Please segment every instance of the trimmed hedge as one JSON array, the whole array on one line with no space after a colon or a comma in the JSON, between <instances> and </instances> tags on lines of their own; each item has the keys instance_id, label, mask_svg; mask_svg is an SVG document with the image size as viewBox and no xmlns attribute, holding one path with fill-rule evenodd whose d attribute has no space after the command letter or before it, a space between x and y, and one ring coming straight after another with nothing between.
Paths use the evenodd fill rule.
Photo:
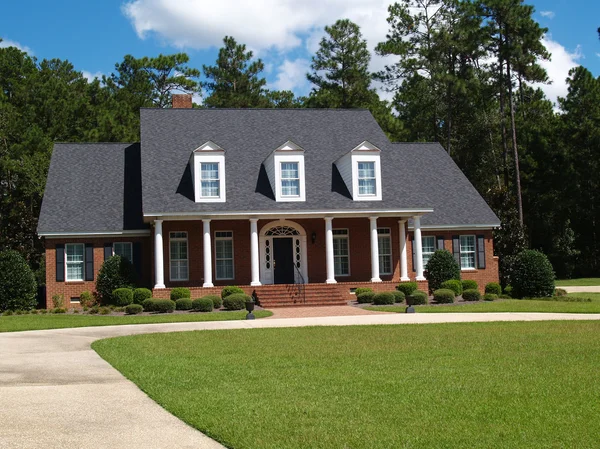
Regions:
<instances>
[{"instance_id":1,"label":"trimmed hedge","mask_svg":"<svg viewBox=\"0 0 600 449\"><path fill-rule=\"evenodd\" d=\"M125 288L133 288L135 284L136 274L133 266L128 259L117 255L114 255L103 262L96 279L96 289L100 301L102 305L107 305L114 304L114 299L112 294L116 289Z\"/></svg>"},{"instance_id":2,"label":"trimmed hedge","mask_svg":"<svg viewBox=\"0 0 600 449\"><path fill-rule=\"evenodd\" d=\"M372 303L374 299L375 293L371 291L372 292L365 292L358 295L357 296L357 302L360 304L367 304Z\"/></svg>"},{"instance_id":3,"label":"trimmed hedge","mask_svg":"<svg viewBox=\"0 0 600 449\"><path fill-rule=\"evenodd\" d=\"M176 305L176 310L191 310L193 306L192 305L192 300L189 298L181 298L175 301Z\"/></svg>"},{"instance_id":4,"label":"trimmed hedge","mask_svg":"<svg viewBox=\"0 0 600 449\"><path fill-rule=\"evenodd\" d=\"M128 315L134 315L142 313L143 309L142 305L140 304L130 304L125 307L125 313Z\"/></svg>"},{"instance_id":5,"label":"trimmed hedge","mask_svg":"<svg viewBox=\"0 0 600 449\"><path fill-rule=\"evenodd\" d=\"M393 305L395 301L395 299L394 295L390 292L382 292L375 294L373 298L373 304L376 305Z\"/></svg>"},{"instance_id":6,"label":"trimmed hedge","mask_svg":"<svg viewBox=\"0 0 600 449\"><path fill-rule=\"evenodd\" d=\"M455 299L455 293L454 291L450 289L449 289L444 288L434 291L433 296L434 301L439 304L454 303Z\"/></svg>"},{"instance_id":7,"label":"trimmed hedge","mask_svg":"<svg viewBox=\"0 0 600 449\"><path fill-rule=\"evenodd\" d=\"M21 254L14 250L0 251L0 311L21 309L28 310L36 307L37 301L37 286L34 274Z\"/></svg>"},{"instance_id":8,"label":"trimmed hedge","mask_svg":"<svg viewBox=\"0 0 600 449\"><path fill-rule=\"evenodd\" d=\"M403 282L396 286L396 290L403 292L405 296L406 297L410 296L413 292L417 290L418 286L416 282Z\"/></svg>"},{"instance_id":9,"label":"trimmed hedge","mask_svg":"<svg viewBox=\"0 0 600 449\"><path fill-rule=\"evenodd\" d=\"M514 272L511 280L511 284L513 288L513 297L519 298L530 297L550 297L554 295L555 287L555 278L553 268L546 255L538 251L532 250L525 250L518 254L515 259L514 266Z\"/></svg>"},{"instance_id":10,"label":"trimmed hedge","mask_svg":"<svg viewBox=\"0 0 600 449\"><path fill-rule=\"evenodd\" d=\"M374 291L370 288L366 287L357 287L354 292L356 296L357 296L363 293L368 292L372 292Z\"/></svg>"},{"instance_id":11,"label":"trimmed hedge","mask_svg":"<svg viewBox=\"0 0 600 449\"><path fill-rule=\"evenodd\" d=\"M147 299L152 298L152 291L146 288L136 288L133 292L133 303L142 305L141 304Z\"/></svg>"},{"instance_id":12,"label":"trimmed hedge","mask_svg":"<svg viewBox=\"0 0 600 449\"><path fill-rule=\"evenodd\" d=\"M243 293L233 293L226 296L223 300L223 305L226 310L243 310L245 307L245 303L253 300L250 296Z\"/></svg>"},{"instance_id":13,"label":"trimmed hedge","mask_svg":"<svg viewBox=\"0 0 600 449\"><path fill-rule=\"evenodd\" d=\"M395 303L400 303L404 302L406 298L405 294L402 291L396 290L392 292L391 292L394 296Z\"/></svg>"},{"instance_id":14,"label":"trimmed hedge","mask_svg":"<svg viewBox=\"0 0 600 449\"><path fill-rule=\"evenodd\" d=\"M213 300L209 297L211 295L209 295L196 299L192 300L192 307L194 311L203 312L210 312L213 310L214 304Z\"/></svg>"},{"instance_id":15,"label":"trimmed hedge","mask_svg":"<svg viewBox=\"0 0 600 449\"><path fill-rule=\"evenodd\" d=\"M112 304L120 307L130 305L133 301L133 291L129 288L117 288L112 293Z\"/></svg>"},{"instance_id":16,"label":"trimmed hedge","mask_svg":"<svg viewBox=\"0 0 600 449\"><path fill-rule=\"evenodd\" d=\"M237 286L227 286L222 289L221 293L221 297L223 300L227 297L233 294L245 294L244 290Z\"/></svg>"},{"instance_id":17,"label":"trimmed hedge","mask_svg":"<svg viewBox=\"0 0 600 449\"><path fill-rule=\"evenodd\" d=\"M460 280L460 268L451 252L444 250L436 250L428 261L426 269L425 276L427 278L430 291L434 291L440 288L443 282L453 279Z\"/></svg>"},{"instance_id":18,"label":"trimmed hedge","mask_svg":"<svg viewBox=\"0 0 600 449\"><path fill-rule=\"evenodd\" d=\"M497 299L498 299L499 296L497 294L491 293L486 293L485 295L484 293L483 300L486 301L493 301Z\"/></svg>"},{"instance_id":19,"label":"trimmed hedge","mask_svg":"<svg viewBox=\"0 0 600 449\"><path fill-rule=\"evenodd\" d=\"M469 289L464 291L463 292L462 296L464 301L480 301L481 299L481 295L478 289Z\"/></svg>"},{"instance_id":20,"label":"trimmed hedge","mask_svg":"<svg viewBox=\"0 0 600 449\"><path fill-rule=\"evenodd\" d=\"M440 289L449 289L453 291L455 296L459 296L462 294L463 290L463 284L458 280L454 279L443 282L442 285L441 283Z\"/></svg>"},{"instance_id":21,"label":"trimmed hedge","mask_svg":"<svg viewBox=\"0 0 600 449\"><path fill-rule=\"evenodd\" d=\"M462 280L462 290L478 289L478 285L476 281L472 280Z\"/></svg>"},{"instance_id":22,"label":"trimmed hedge","mask_svg":"<svg viewBox=\"0 0 600 449\"><path fill-rule=\"evenodd\" d=\"M498 295L502 294L502 290L500 284L496 282L491 282L485 285L485 293L488 294L493 294Z\"/></svg>"},{"instance_id":23,"label":"trimmed hedge","mask_svg":"<svg viewBox=\"0 0 600 449\"><path fill-rule=\"evenodd\" d=\"M213 303L213 307L214 309L218 309L221 308L223 302L220 296L218 295L206 295L201 298L206 298L210 299Z\"/></svg>"},{"instance_id":24,"label":"trimmed hedge","mask_svg":"<svg viewBox=\"0 0 600 449\"><path fill-rule=\"evenodd\" d=\"M425 292L418 290L416 290L410 295L406 298L407 304L408 305L420 305L427 304L428 302L428 296Z\"/></svg>"},{"instance_id":25,"label":"trimmed hedge","mask_svg":"<svg viewBox=\"0 0 600 449\"><path fill-rule=\"evenodd\" d=\"M172 313L176 308L176 303L169 299L152 299L150 306L150 311L161 313Z\"/></svg>"},{"instance_id":26,"label":"trimmed hedge","mask_svg":"<svg viewBox=\"0 0 600 449\"><path fill-rule=\"evenodd\" d=\"M177 301L178 299L187 298L191 298L191 293L189 288L183 287L176 287L171 290L170 295L170 299L173 301Z\"/></svg>"},{"instance_id":27,"label":"trimmed hedge","mask_svg":"<svg viewBox=\"0 0 600 449\"><path fill-rule=\"evenodd\" d=\"M153 299L151 298L147 298L149 299L145 299L142 303L143 310L149 312L147 311L151 311L152 307L152 303Z\"/></svg>"}]
</instances>

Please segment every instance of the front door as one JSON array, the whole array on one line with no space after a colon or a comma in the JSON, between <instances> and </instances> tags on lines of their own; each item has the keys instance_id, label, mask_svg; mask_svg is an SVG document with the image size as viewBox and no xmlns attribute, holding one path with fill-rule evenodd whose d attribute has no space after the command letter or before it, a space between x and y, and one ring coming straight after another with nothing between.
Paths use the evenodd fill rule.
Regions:
<instances>
[{"instance_id":1,"label":"front door","mask_svg":"<svg viewBox=\"0 0 600 449\"><path fill-rule=\"evenodd\" d=\"M274 284L293 284L295 279L294 272L294 267L293 238L273 238L274 272Z\"/></svg>"}]
</instances>

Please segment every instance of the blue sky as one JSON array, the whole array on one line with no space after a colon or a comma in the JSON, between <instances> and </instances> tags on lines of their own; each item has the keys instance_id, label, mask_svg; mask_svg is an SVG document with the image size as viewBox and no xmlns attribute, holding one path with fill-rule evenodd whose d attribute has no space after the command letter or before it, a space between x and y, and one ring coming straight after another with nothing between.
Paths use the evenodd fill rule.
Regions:
<instances>
[{"instance_id":1,"label":"blue sky","mask_svg":"<svg viewBox=\"0 0 600 449\"><path fill-rule=\"evenodd\" d=\"M227 34L248 45L266 64L266 76L271 88L292 89L299 94L306 94L310 87L304 76L310 63L310 57L317 47L324 25L333 23L338 18L347 17L359 24L371 48L385 36L388 0L252 0L221 0L217 2L202 0L64 0L53 2L37 0L14 0L3 6L0 18L0 37L9 43L19 46L40 59L56 57L69 60L88 76L110 73L126 53L137 57L184 51L190 55L192 66L201 68L202 64L213 64L223 36ZM600 44L596 30L600 25L600 2L587 0L536 0L531 2L536 8L535 18L549 30L544 43L553 54L552 61L544 63L553 84L543 88L552 100L566 93L564 80L570 67L582 64L596 75L600 75ZM376 56L372 63L372 71L382 68L386 61Z\"/></svg>"}]
</instances>

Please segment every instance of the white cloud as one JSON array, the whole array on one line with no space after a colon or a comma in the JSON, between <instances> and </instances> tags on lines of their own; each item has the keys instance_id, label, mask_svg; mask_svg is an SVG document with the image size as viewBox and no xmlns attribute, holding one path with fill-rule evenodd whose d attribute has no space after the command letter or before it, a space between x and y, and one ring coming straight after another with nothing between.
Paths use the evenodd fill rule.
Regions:
<instances>
[{"instance_id":1,"label":"white cloud","mask_svg":"<svg viewBox=\"0 0 600 449\"><path fill-rule=\"evenodd\" d=\"M307 94L308 93L310 82L305 78L310 69L310 60L299 58L294 60L285 59L283 63L278 67L276 79L269 88L280 90L291 90L301 95Z\"/></svg>"},{"instance_id":2,"label":"white cloud","mask_svg":"<svg viewBox=\"0 0 600 449\"><path fill-rule=\"evenodd\" d=\"M15 47L24 52L32 56L34 55L33 51L28 47L20 44L18 42L6 39L3 39L0 43L0 48Z\"/></svg>"},{"instance_id":3,"label":"white cloud","mask_svg":"<svg viewBox=\"0 0 600 449\"><path fill-rule=\"evenodd\" d=\"M90 83L94 81L94 79L99 78L97 79L101 80L103 75L102 73L98 71L99 72L92 73L88 71L84 70L82 70L82 74Z\"/></svg>"},{"instance_id":4,"label":"white cloud","mask_svg":"<svg viewBox=\"0 0 600 449\"><path fill-rule=\"evenodd\" d=\"M549 19L553 19L555 17L555 13L552 11L541 11L540 14L541 16Z\"/></svg>"}]
</instances>

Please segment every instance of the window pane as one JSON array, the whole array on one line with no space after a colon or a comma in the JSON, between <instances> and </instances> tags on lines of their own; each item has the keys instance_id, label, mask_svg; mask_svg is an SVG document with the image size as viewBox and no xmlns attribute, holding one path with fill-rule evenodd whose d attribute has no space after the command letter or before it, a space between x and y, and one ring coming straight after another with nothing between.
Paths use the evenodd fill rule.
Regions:
<instances>
[{"instance_id":1,"label":"window pane","mask_svg":"<svg viewBox=\"0 0 600 449\"><path fill-rule=\"evenodd\" d=\"M460 236L460 250L461 268L466 269L475 268L475 236Z\"/></svg>"},{"instance_id":2,"label":"window pane","mask_svg":"<svg viewBox=\"0 0 600 449\"><path fill-rule=\"evenodd\" d=\"M83 280L83 271L84 267L83 263L67 263L67 280Z\"/></svg>"},{"instance_id":3,"label":"window pane","mask_svg":"<svg viewBox=\"0 0 600 449\"><path fill-rule=\"evenodd\" d=\"M219 172L218 163L201 163L201 180L219 180Z\"/></svg>"},{"instance_id":4,"label":"window pane","mask_svg":"<svg viewBox=\"0 0 600 449\"><path fill-rule=\"evenodd\" d=\"M283 179L282 182L282 195L285 196L299 196L299 180L287 180Z\"/></svg>"},{"instance_id":5,"label":"window pane","mask_svg":"<svg viewBox=\"0 0 600 449\"><path fill-rule=\"evenodd\" d=\"M188 278L187 242L188 240L172 240L170 243L170 262L171 280L187 280ZM171 233L171 237L175 234L179 234L188 235L184 233Z\"/></svg>"},{"instance_id":6,"label":"window pane","mask_svg":"<svg viewBox=\"0 0 600 449\"><path fill-rule=\"evenodd\" d=\"M379 259L379 266L381 274L392 274L391 246L391 237L388 235L379 235L378 239Z\"/></svg>"},{"instance_id":7,"label":"window pane","mask_svg":"<svg viewBox=\"0 0 600 449\"><path fill-rule=\"evenodd\" d=\"M66 246L67 262L83 262L84 258L84 244L70 244Z\"/></svg>"},{"instance_id":8,"label":"window pane","mask_svg":"<svg viewBox=\"0 0 600 449\"><path fill-rule=\"evenodd\" d=\"M340 237L334 237L333 241L334 257L334 274L337 276L342 276L349 275L349 248L347 234L347 230L333 230L334 235L340 235Z\"/></svg>"},{"instance_id":9,"label":"window pane","mask_svg":"<svg viewBox=\"0 0 600 449\"><path fill-rule=\"evenodd\" d=\"M375 195L376 193L376 188L375 179L359 179L359 195Z\"/></svg>"},{"instance_id":10,"label":"window pane","mask_svg":"<svg viewBox=\"0 0 600 449\"><path fill-rule=\"evenodd\" d=\"M224 260L216 260L216 275L217 279L233 279L233 259L226 259Z\"/></svg>"},{"instance_id":11,"label":"window pane","mask_svg":"<svg viewBox=\"0 0 600 449\"><path fill-rule=\"evenodd\" d=\"M233 244L232 240L216 240L216 259L223 259L225 258L229 259L233 257Z\"/></svg>"},{"instance_id":12,"label":"window pane","mask_svg":"<svg viewBox=\"0 0 600 449\"><path fill-rule=\"evenodd\" d=\"M435 238L432 236L428 236L426 237L422 237L422 248L423 254L428 253L433 253L435 250Z\"/></svg>"},{"instance_id":13,"label":"window pane","mask_svg":"<svg viewBox=\"0 0 600 449\"><path fill-rule=\"evenodd\" d=\"M375 171L374 162L359 162L358 165L358 177L359 179L364 178L375 178Z\"/></svg>"},{"instance_id":14,"label":"window pane","mask_svg":"<svg viewBox=\"0 0 600 449\"><path fill-rule=\"evenodd\" d=\"M130 243L122 243L116 242L118 243L114 243L114 251L115 255L118 255L132 262L132 244Z\"/></svg>"},{"instance_id":15,"label":"window pane","mask_svg":"<svg viewBox=\"0 0 600 449\"><path fill-rule=\"evenodd\" d=\"M201 183L201 197L220 197L220 181L204 181L204 179Z\"/></svg>"},{"instance_id":16,"label":"window pane","mask_svg":"<svg viewBox=\"0 0 600 449\"><path fill-rule=\"evenodd\" d=\"M464 251L475 251L475 240L474 236L461 236L460 239L461 252Z\"/></svg>"},{"instance_id":17,"label":"window pane","mask_svg":"<svg viewBox=\"0 0 600 449\"><path fill-rule=\"evenodd\" d=\"M281 178L284 179L295 179L299 178L298 167L298 163L292 162L288 163L282 163L281 166Z\"/></svg>"},{"instance_id":18,"label":"window pane","mask_svg":"<svg viewBox=\"0 0 600 449\"><path fill-rule=\"evenodd\" d=\"M473 253L461 253L461 268L475 268L475 254Z\"/></svg>"}]
</instances>

